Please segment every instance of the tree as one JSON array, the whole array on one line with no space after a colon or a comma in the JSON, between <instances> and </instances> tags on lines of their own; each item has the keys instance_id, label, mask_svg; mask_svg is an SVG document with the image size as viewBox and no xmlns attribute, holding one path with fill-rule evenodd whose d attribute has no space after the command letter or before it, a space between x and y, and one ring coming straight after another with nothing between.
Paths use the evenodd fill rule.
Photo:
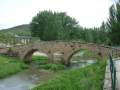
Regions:
<instances>
[{"instance_id":1,"label":"tree","mask_svg":"<svg viewBox=\"0 0 120 90\"><path fill-rule=\"evenodd\" d=\"M110 42L110 40L108 36L108 28L106 23L104 22L103 22L99 29L100 31L99 30L99 35L100 43L109 44Z\"/></svg>"},{"instance_id":2,"label":"tree","mask_svg":"<svg viewBox=\"0 0 120 90\"><path fill-rule=\"evenodd\" d=\"M43 40L53 40L57 38L56 35L57 34L55 28L54 30L55 26L54 28L54 22L53 24L54 20L53 14L50 10L49 12L45 11L43 12L41 12L37 14L38 15L34 17L30 25L31 25L31 30L32 36L37 36L41 38Z\"/></svg>"},{"instance_id":3,"label":"tree","mask_svg":"<svg viewBox=\"0 0 120 90\"><path fill-rule=\"evenodd\" d=\"M109 15L108 25L109 29L109 36L112 43L112 44L119 45L120 43L120 1L116 3L116 6L112 5L109 11L110 14Z\"/></svg>"},{"instance_id":4,"label":"tree","mask_svg":"<svg viewBox=\"0 0 120 90\"><path fill-rule=\"evenodd\" d=\"M76 29L77 29L78 25L77 21L73 18L69 17L71 16L66 15L66 13L62 12L63 13L54 12L54 13L50 11L44 11L40 12L36 15L38 16L33 17L31 24L30 22L32 36L35 36L40 37L41 40L56 40L67 39L67 40L72 38L73 36L71 38L71 36Z\"/></svg>"}]
</instances>

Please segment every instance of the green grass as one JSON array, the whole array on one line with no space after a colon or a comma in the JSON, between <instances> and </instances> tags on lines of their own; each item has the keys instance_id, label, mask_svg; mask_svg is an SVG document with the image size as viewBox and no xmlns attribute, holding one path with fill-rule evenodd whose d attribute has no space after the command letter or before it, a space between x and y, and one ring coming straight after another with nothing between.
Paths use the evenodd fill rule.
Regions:
<instances>
[{"instance_id":1,"label":"green grass","mask_svg":"<svg viewBox=\"0 0 120 90\"><path fill-rule=\"evenodd\" d=\"M98 54L95 52L93 52L89 50L85 50L84 52L85 52L82 57L91 58L98 58Z\"/></svg>"},{"instance_id":2,"label":"green grass","mask_svg":"<svg viewBox=\"0 0 120 90\"><path fill-rule=\"evenodd\" d=\"M32 60L33 62L37 62L39 64L46 64L48 61L48 57L42 56L32 56Z\"/></svg>"},{"instance_id":3,"label":"green grass","mask_svg":"<svg viewBox=\"0 0 120 90\"><path fill-rule=\"evenodd\" d=\"M49 81L41 84L31 90L102 90L103 88L103 84L105 71L106 63L102 61L103 62L101 62L94 64L91 65L84 68L78 69L73 69L69 71L65 72L61 75L60 76L55 78L55 79Z\"/></svg>"},{"instance_id":4,"label":"green grass","mask_svg":"<svg viewBox=\"0 0 120 90\"><path fill-rule=\"evenodd\" d=\"M14 58L2 56L0 56L0 78L4 78L11 75L16 73L22 71L22 70L27 68L27 65L25 64L21 61Z\"/></svg>"},{"instance_id":5,"label":"green grass","mask_svg":"<svg viewBox=\"0 0 120 90\"><path fill-rule=\"evenodd\" d=\"M40 68L48 70L57 71L57 70L61 70L65 69L65 66L61 64L56 64L48 63L48 57L42 56L32 56L32 61L38 63Z\"/></svg>"},{"instance_id":6,"label":"green grass","mask_svg":"<svg viewBox=\"0 0 120 90\"><path fill-rule=\"evenodd\" d=\"M56 71L65 69L65 66L61 64L46 64L44 65L40 65L40 69L41 68L48 70Z\"/></svg>"}]
</instances>

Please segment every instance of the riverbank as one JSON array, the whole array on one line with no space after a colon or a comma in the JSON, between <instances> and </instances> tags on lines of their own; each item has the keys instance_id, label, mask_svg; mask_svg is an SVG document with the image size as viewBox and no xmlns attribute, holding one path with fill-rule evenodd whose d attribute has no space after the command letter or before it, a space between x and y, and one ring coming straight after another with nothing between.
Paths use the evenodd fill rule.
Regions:
<instances>
[{"instance_id":1,"label":"riverbank","mask_svg":"<svg viewBox=\"0 0 120 90\"><path fill-rule=\"evenodd\" d=\"M25 64L21 61L17 59L9 57L4 56L0 56L0 79L4 78L17 73L18 72L19 72L27 68L27 65Z\"/></svg>"},{"instance_id":2,"label":"riverbank","mask_svg":"<svg viewBox=\"0 0 120 90\"><path fill-rule=\"evenodd\" d=\"M103 62L98 62L94 64L87 66L84 68L78 69L74 69L67 72L65 72L61 75L52 80L50 80L47 82L43 83L32 89L33 90L102 90L102 88L104 80L105 69L106 65L105 61L101 61Z\"/></svg>"}]
</instances>

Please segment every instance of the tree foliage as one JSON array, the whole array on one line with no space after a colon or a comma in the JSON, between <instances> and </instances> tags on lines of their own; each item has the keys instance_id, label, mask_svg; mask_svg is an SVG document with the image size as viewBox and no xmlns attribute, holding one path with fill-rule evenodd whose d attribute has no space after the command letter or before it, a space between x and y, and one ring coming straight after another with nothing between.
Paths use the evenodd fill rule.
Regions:
<instances>
[{"instance_id":1,"label":"tree foliage","mask_svg":"<svg viewBox=\"0 0 120 90\"><path fill-rule=\"evenodd\" d=\"M104 22L100 28L84 28L77 24L79 23L73 18L67 15L66 13L62 12L61 13L55 12L54 13L50 11L42 11L44 12L40 12L34 17L33 18L31 24L30 22L32 36L35 36L40 37L41 40L78 40L86 42L103 43L107 44L108 42L109 44L109 40L107 36L109 36L106 34L108 34L106 30L106 25Z\"/></svg>"},{"instance_id":2,"label":"tree foliage","mask_svg":"<svg viewBox=\"0 0 120 90\"><path fill-rule=\"evenodd\" d=\"M70 37L74 34L73 30L75 30L77 25L77 21L73 18L69 17L71 16L66 15L66 13L60 13L48 11L42 11L44 12L40 12L37 14L38 15L34 17L30 25L31 25L31 31L33 36L37 36L40 37L41 40L54 40L63 39L67 38L65 39L70 39Z\"/></svg>"},{"instance_id":3,"label":"tree foliage","mask_svg":"<svg viewBox=\"0 0 120 90\"><path fill-rule=\"evenodd\" d=\"M108 25L109 31L109 37L111 41L112 44L119 45L120 43L120 1L115 5L117 6L112 5L109 11L110 14L109 15Z\"/></svg>"}]
</instances>

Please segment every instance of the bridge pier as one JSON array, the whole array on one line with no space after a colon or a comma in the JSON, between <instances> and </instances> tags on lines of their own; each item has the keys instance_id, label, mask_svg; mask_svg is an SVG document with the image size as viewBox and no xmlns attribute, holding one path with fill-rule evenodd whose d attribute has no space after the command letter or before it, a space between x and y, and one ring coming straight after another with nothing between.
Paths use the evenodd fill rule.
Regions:
<instances>
[{"instance_id":1,"label":"bridge pier","mask_svg":"<svg viewBox=\"0 0 120 90\"><path fill-rule=\"evenodd\" d=\"M52 63L53 63L53 54L47 54L48 56L49 62Z\"/></svg>"}]
</instances>

